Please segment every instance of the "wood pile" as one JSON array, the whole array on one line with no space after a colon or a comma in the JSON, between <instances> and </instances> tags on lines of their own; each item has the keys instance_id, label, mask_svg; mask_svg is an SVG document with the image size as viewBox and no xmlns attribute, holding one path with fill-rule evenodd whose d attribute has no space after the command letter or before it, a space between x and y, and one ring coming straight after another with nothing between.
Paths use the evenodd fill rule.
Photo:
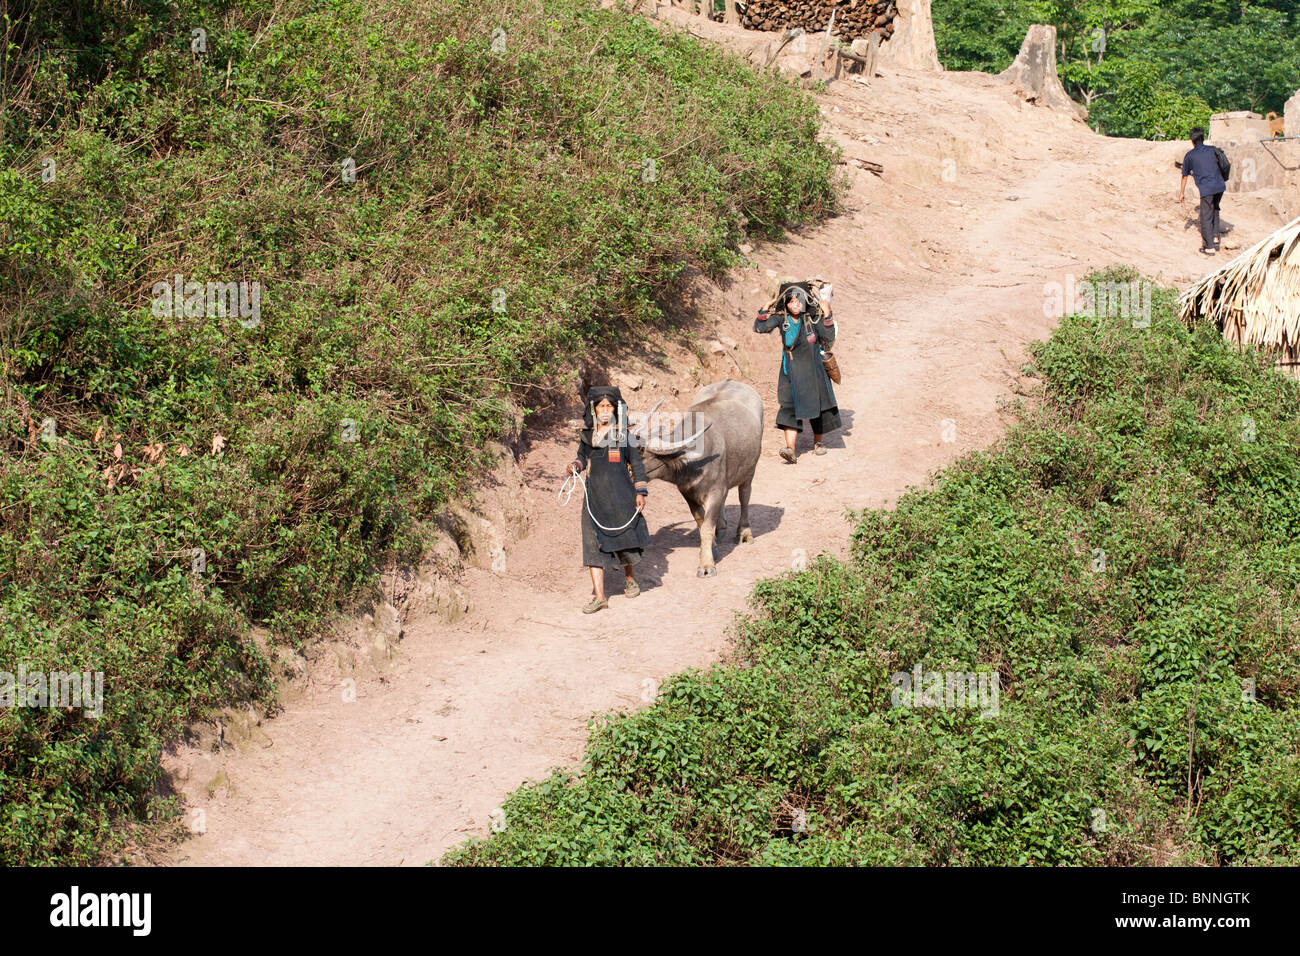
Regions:
<instances>
[{"instance_id":1,"label":"wood pile","mask_svg":"<svg viewBox=\"0 0 1300 956\"><path fill-rule=\"evenodd\" d=\"M738 0L741 24L748 29L776 31L799 26L809 32L824 31L834 10L835 15L833 34L841 38L851 39L865 36L872 32L879 34L882 40L892 36L898 11L896 0L784 0Z\"/></svg>"}]
</instances>

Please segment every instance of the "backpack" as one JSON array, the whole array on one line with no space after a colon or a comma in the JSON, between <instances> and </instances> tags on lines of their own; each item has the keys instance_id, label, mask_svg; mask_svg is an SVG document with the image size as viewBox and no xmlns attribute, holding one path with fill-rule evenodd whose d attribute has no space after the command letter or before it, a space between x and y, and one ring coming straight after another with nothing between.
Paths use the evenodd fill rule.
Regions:
<instances>
[{"instance_id":1,"label":"backpack","mask_svg":"<svg viewBox=\"0 0 1300 956\"><path fill-rule=\"evenodd\" d=\"M1231 163L1223 150L1216 146L1212 146L1215 156L1219 171L1225 182L1230 178L1231 170Z\"/></svg>"}]
</instances>

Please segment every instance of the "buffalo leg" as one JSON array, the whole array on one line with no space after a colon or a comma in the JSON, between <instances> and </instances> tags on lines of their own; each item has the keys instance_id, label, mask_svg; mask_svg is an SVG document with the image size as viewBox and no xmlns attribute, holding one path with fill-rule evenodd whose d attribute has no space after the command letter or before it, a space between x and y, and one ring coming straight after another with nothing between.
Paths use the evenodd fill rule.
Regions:
<instances>
[{"instance_id":1,"label":"buffalo leg","mask_svg":"<svg viewBox=\"0 0 1300 956\"><path fill-rule=\"evenodd\" d=\"M738 495L740 507L740 515L737 533L737 542L753 542L753 535L750 526L748 510L750 495L752 488L752 481L747 481L738 486Z\"/></svg>"},{"instance_id":2,"label":"buffalo leg","mask_svg":"<svg viewBox=\"0 0 1300 956\"><path fill-rule=\"evenodd\" d=\"M703 509L697 503L687 500L688 507L697 525L697 529L701 527L704 517Z\"/></svg>"},{"instance_id":3,"label":"buffalo leg","mask_svg":"<svg viewBox=\"0 0 1300 956\"><path fill-rule=\"evenodd\" d=\"M702 505L703 519L700 525L700 565L696 576L705 577L716 575L714 551L717 526L725 499L725 495L710 495Z\"/></svg>"}]
</instances>

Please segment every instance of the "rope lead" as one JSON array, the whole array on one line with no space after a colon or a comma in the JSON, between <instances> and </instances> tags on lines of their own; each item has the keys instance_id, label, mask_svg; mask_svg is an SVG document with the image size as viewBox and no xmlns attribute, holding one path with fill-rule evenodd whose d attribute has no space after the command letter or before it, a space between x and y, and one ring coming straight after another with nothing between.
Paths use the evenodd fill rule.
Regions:
<instances>
[{"instance_id":1,"label":"rope lead","mask_svg":"<svg viewBox=\"0 0 1300 956\"><path fill-rule=\"evenodd\" d=\"M632 517L623 525L616 528L607 527L600 523L591 509L585 481L581 475L570 472L557 495L561 508L569 503L578 484L582 484L584 495L584 502L588 513L595 525L606 532L613 533L621 532L630 526L642 512L642 505L637 506Z\"/></svg>"}]
</instances>

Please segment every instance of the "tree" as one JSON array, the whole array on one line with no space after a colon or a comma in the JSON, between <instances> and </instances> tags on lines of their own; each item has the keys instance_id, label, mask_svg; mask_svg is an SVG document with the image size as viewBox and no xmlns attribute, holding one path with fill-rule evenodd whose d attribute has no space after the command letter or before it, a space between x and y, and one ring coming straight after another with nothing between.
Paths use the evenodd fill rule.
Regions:
<instances>
[{"instance_id":1,"label":"tree","mask_svg":"<svg viewBox=\"0 0 1300 956\"><path fill-rule=\"evenodd\" d=\"M1015 57L1026 32L1032 21L1027 0L935 0L932 11L939 60L947 69L981 71L995 73L1005 69Z\"/></svg>"},{"instance_id":2,"label":"tree","mask_svg":"<svg viewBox=\"0 0 1300 956\"><path fill-rule=\"evenodd\" d=\"M1158 37L1156 55L1169 63L1169 77L1183 87L1223 110L1280 110L1287 99L1300 85L1300 40L1285 12L1256 6L1246 9L1238 22L1206 28L1199 26L1170 26Z\"/></svg>"}]
</instances>

